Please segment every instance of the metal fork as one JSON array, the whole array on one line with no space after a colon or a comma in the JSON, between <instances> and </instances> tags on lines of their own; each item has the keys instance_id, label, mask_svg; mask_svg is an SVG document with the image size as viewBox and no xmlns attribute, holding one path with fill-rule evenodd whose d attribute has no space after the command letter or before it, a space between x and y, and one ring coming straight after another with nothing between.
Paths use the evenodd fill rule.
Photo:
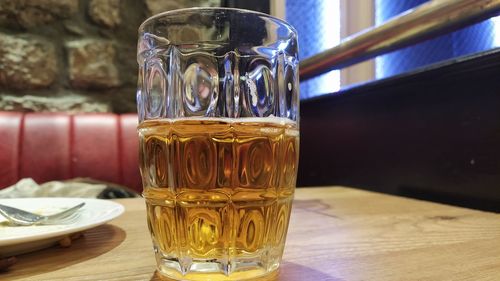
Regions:
<instances>
[{"instance_id":1,"label":"metal fork","mask_svg":"<svg viewBox=\"0 0 500 281\"><path fill-rule=\"evenodd\" d=\"M76 219L77 215L76 211L86 204L83 201L82 203L58 213L46 216L36 214L12 207L0 204L0 214L6 218L9 222L15 225L27 226L36 224L40 225L55 224L62 224L71 222Z\"/></svg>"}]
</instances>

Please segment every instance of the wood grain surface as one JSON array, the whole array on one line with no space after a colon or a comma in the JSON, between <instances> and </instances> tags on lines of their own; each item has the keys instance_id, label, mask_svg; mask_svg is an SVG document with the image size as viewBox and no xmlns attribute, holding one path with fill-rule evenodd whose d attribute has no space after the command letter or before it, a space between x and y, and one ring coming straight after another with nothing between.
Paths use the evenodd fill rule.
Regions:
<instances>
[{"instance_id":1,"label":"wood grain surface","mask_svg":"<svg viewBox=\"0 0 500 281\"><path fill-rule=\"evenodd\" d=\"M331 280L500 280L500 214L495 214L341 187L297 189L284 258L277 280L295 281L312 280L316 281ZM145 218L144 202L140 199L124 199L116 201L126 206L126 213L110 223L88 231L69 248L56 247L24 255L18 256L18 262L7 271L0 274L0 280L49 280L53 281L114 280L161 280L155 269L155 262Z\"/></svg>"}]
</instances>

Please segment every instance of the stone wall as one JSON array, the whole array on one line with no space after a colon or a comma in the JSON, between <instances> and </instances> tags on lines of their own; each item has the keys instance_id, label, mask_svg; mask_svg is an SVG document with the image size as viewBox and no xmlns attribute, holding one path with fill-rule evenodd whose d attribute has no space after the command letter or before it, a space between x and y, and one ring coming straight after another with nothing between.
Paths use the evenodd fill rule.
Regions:
<instances>
[{"instance_id":1,"label":"stone wall","mask_svg":"<svg viewBox=\"0 0 500 281\"><path fill-rule=\"evenodd\" d=\"M0 110L29 111L102 112L136 112L135 95L137 79L136 47L138 25L149 16L164 11L186 7L203 6L218 6L221 0L57 0L0 0Z\"/></svg>"}]
</instances>

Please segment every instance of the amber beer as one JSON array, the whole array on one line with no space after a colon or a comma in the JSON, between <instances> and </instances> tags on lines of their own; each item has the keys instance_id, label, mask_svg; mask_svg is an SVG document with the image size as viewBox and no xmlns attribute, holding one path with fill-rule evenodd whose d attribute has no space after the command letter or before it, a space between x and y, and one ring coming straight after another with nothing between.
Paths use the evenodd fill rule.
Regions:
<instances>
[{"instance_id":1,"label":"amber beer","mask_svg":"<svg viewBox=\"0 0 500 281\"><path fill-rule=\"evenodd\" d=\"M139 128L141 153L141 166L148 217L148 225L152 234L154 247L158 258L169 266L162 269L172 276L189 273L182 278L209 278L196 270L198 264L206 267L208 263L211 271L220 272L222 277L230 274L236 280L245 276L238 276L238 272L244 273L248 270L270 272L278 266L283 250L295 186L298 161L299 134L296 123L284 118L196 118L149 120L142 123ZM217 277L211 273L210 278Z\"/></svg>"}]
</instances>

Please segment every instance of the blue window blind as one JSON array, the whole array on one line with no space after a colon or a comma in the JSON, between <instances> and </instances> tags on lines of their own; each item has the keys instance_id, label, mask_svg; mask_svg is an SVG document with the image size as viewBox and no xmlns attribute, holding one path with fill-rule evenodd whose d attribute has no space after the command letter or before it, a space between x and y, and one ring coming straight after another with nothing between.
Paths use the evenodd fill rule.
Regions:
<instances>
[{"instance_id":1,"label":"blue window blind","mask_svg":"<svg viewBox=\"0 0 500 281\"><path fill-rule=\"evenodd\" d=\"M382 78L398 74L437 62L465 55L483 51L496 47L500 47L500 16L485 21L422 43L411 46L376 58L376 78ZM299 55L302 60L340 43L340 0L286 0L286 19L299 33ZM301 82L301 99L309 98L338 91L340 87L340 71L332 71L325 74L309 80ZM374 0L376 25L380 25L389 19L430 0Z\"/></svg>"},{"instance_id":2,"label":"blue window blind","mask_svg":"<svg viewBox=\"0 0 500 281\"><path fill-rule=\"evenodd\" d=\"M500 47L500 16L498 16L491 19L491 20L493 24L494 28L494 47Z\"/></svg>"},{"instance_id":3,"label":"blue window blind","mask_svg":"<svg viewBox=\"0 0 500 281\"><path fill-rule=\"evenodd\" d=\"M307 1L301 0L286 0L286 20L297 30L299 38L299 55L301 60L311 56L336 45L340 42L340 4L339 0L311 0ZM309 98L323 94L330 93L336 91L340 88L340 75L339 71L332 71L325 74L309 80L302 82L300 86L301 95L301 99Z\"/></svg>"},{"instance_id":4,"label":"blue window blind","mask_svg":"<svg viewBox=\"0 0 500 281\"><path fill-rule=\"evenodd\" d=\"M402 73L416 68L452 58L484 51L500 45L500 22L499 18L493 18L445 35L381 56L376 59L376 78L382 78ZM375 14L376 24L379 25L391 18L407 10L427 2L429 0L405 0L401 1L387 0L375 0L376 12Z\"/></svg>"}]
</instances>

